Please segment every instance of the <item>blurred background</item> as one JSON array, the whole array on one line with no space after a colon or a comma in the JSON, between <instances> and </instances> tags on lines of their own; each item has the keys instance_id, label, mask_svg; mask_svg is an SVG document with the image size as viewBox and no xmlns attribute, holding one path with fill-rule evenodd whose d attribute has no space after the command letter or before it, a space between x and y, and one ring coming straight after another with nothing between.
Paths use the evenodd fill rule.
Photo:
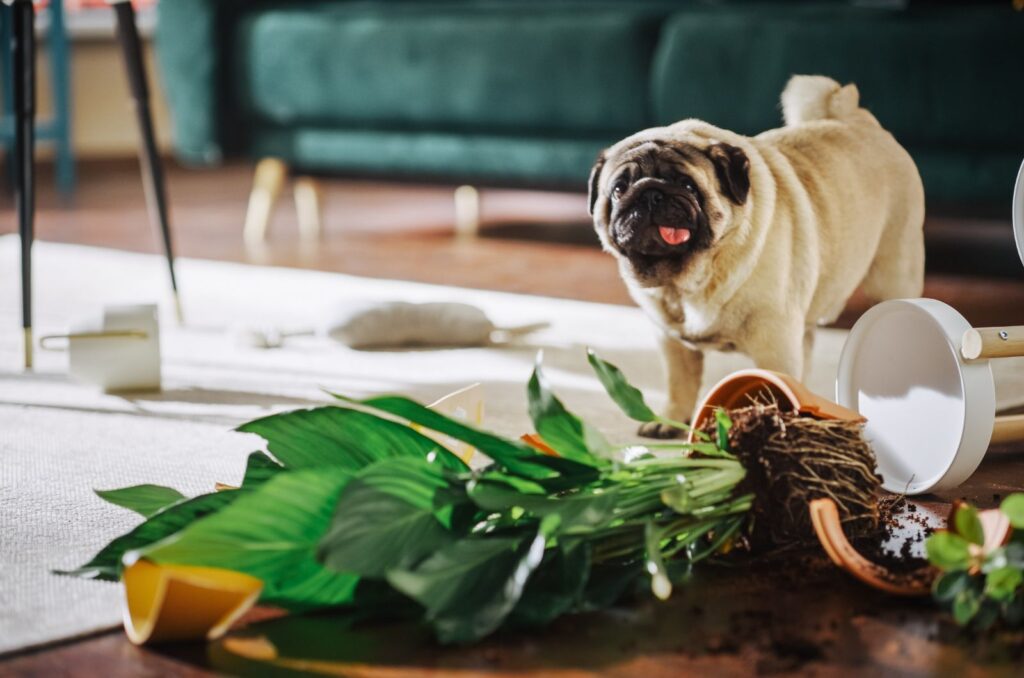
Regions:
<instances>
[{"instance_id":1,"label":"blurred background","mask_svg":"<svg viewBox=\"0 0 1024 678\"><path fill-rule=\"evenodd\" d=\"M285 265L617 303L630 303L610 257L600 252L587 215L585 193L589 169L600 149L642 128L695 116L748 135L781 125L777 96L791 73L818 73L859 85L863 102L915 157L927 188L928 295L947 300L976 324L1024 322L1024 271L1014 249L1009 207L1017 171L1024 157L1024 13L1014 1L823 0L791 2L670 0L140 0L134 3L150 81L158 145L166 164L174 237L181 255ZM148 218L137 161L138 135L111 9L103 0L38 2L38 238L159 252ZM5 51L2 139L6 152L11 141L10 60ZM0 198L0 233L17 232L10 190ZM856 298L840 324L848 324L864 307Z\"/></svg>"}]
</instances>

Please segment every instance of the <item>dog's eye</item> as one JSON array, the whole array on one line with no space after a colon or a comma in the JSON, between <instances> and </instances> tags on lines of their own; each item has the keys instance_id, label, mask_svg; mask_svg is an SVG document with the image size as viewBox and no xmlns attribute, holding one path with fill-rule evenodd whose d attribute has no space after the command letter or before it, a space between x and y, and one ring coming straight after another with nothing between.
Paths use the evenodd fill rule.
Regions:
<instances>
[{"instance_id":1,"label":"dog's eye","mask_svg":"<svg viewBox=\"0 0 1024 678\"><path fill-rule=\"evenodd\" d=\"M683 177L681 181L682 187L687 190L696 193L697 191L696 186L692 179L688 177Z\"/></svg>"},{"instance_id":2,"label":"dog's eye","mask_svg":"<svg viewBox=\"0 0 1024 678\"><path fill-rule=\"evenodd\" d=\"M615 199L619 198L625 193L628 188L628 182L625 178L617 180L612 189L612 194Z\"/></svg>"}]
</instances>

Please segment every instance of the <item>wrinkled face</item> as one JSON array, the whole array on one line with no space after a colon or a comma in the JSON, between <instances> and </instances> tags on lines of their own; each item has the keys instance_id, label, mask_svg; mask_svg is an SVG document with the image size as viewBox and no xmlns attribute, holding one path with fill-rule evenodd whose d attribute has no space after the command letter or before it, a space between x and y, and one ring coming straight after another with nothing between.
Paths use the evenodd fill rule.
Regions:
<instances>
[{"instance_id":1,"label":"wrinkled face","mask_svg":"<svg viewBox=\"0 0 1024 678\"><path fill-rule=\"evenodd\" d=\"M734 207L744 205L749 191L749 161L741 149L724 143L688 142L677 134L652 134L649 130L623 141L604 152L591 172L590 207L596 229L606 248L628 263L637 282L645 286L661 286L678 277L695 257L711 249L727 227Z\"/></svg>"}]
</instances>

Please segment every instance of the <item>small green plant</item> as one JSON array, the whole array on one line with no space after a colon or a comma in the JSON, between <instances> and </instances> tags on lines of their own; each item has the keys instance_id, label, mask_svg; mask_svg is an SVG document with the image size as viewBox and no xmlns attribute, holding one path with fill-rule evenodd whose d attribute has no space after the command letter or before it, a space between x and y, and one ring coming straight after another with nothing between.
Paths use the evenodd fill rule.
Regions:
<instances>
[{"instance_id":1,"label":"small green plant","mask_svg":"<svg viewBox=\"0 0 1024 678\"><path fill-rule=\"evenodd\" d=\"M981 630L987 629L1000 622L1010 626L1024 625L1024 521L1024 494L1016 493L1004 499L999 510L1003 512L1015 530L1007 543L993 548L985 548L985 533L977 510L972 506L965 504L959 506L954 514L951 529L933 534L926 542L926 550L929 561L941 571L933 586L933 596L941 604L949 608L958 624Z\"/></svg>"}]
</instances>

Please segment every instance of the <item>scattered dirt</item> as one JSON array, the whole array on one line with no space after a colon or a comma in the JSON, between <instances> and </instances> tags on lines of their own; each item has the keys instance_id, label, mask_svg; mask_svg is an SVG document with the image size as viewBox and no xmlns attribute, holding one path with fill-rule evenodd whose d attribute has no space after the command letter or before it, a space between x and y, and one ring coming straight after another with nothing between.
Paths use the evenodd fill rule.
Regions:
<instances>
[{"instance_id":1,"label":"scattered dirt","mask_svg":"<svg viewBox=\"0 0 1024 678\"><path fill-rule=\"evenodd\" d=\"M782 411L773 403L758 403L729 413L733 423L729 436L729 446L749 472L738 491L756 495L747 539L749 550L732 554L728 559L735 567L756 570L760 576L769 576L780 595L799 595L816 582L828 581L836 569L819 546L809 517L808 502L819 497L830 497L837 503L847 536L860 554L879 567L908 582L931 581L935 574L921 554L920 544L933 532L927 513L901 496L884 496L871 448L862 436L862 424L845 421L823 421ZM837 651L838 638L849 640L850 629L838 618L823 617L801 628L785 616L777 619L770 610L751 610L731 615L724 630L707 636L702 649L712 655L744 653L750 647L757 648L756 673L771 674L810 670L812 664L830 659ZM710 425L704 431L716 441L716 428Z\"/></svg>"},{"instance_id":2,"label":"scattered dirt","mask_svg":"<svg viewBox=\"0 0 1024 678\"><path fill-rule=\"evenodd\" d=\"M808 510L809 501L821 497L831 497L838 505L845 533L855 548L868 560L907 583L930 582L935 574L916 548L933 530L926 516L902 496L882 496L881 479L875 471L875 456L862 434L862 424L848 421L820 420L780 410L776 403L758 402L729 412L733 425L729 433L729 446L749 472L738 490L756 495L747 542L754 553L772 552L778 557L792 557L797 570L822 565L817 551L812 558L799 555L797 546L817 544ZM704 431L716 440L718 431L710 425Z\"/></svg>"},{"instance_id":3,"label":"scattered dirt","mask_svg":"<svg viewBox=\"0 0 1024 678\"><path fill-rule=\"evenodd\" d=\"M872 450L862 434L862 423L838 420L820 420L781 410L776 403L758 403L729 412L733 424L729 432L729 447L749 472L738 490L753 493L756 497L752 510L750 541L756 550L799 542L813 542L815 538L807 506L811 500L829 496L837 503L846 533L854 536L868 533L876 529L879 521L878 504L881 488L881 479L874 470L875 460ZM714 440L718 434L712 425L705 430Z\"/></svg>"},{"instance_id":4,"label":"scattered dirt","mask_svg":"<svg viewBox=\"0 0 1024 678\"><path fill-rule=\"evenodd\" d=\"M896 574L913 575L930 578L935 574L928 569L928 560L913 554L915 544L923 542L934 530L924 515L918 511L916 505L909 503L903 495L882 498L879 502L879 523L876 529L850 541L855 548L869 560ZM899 546L894 545L893 541L899 541Z\"/></svg>"}]
</instances>

